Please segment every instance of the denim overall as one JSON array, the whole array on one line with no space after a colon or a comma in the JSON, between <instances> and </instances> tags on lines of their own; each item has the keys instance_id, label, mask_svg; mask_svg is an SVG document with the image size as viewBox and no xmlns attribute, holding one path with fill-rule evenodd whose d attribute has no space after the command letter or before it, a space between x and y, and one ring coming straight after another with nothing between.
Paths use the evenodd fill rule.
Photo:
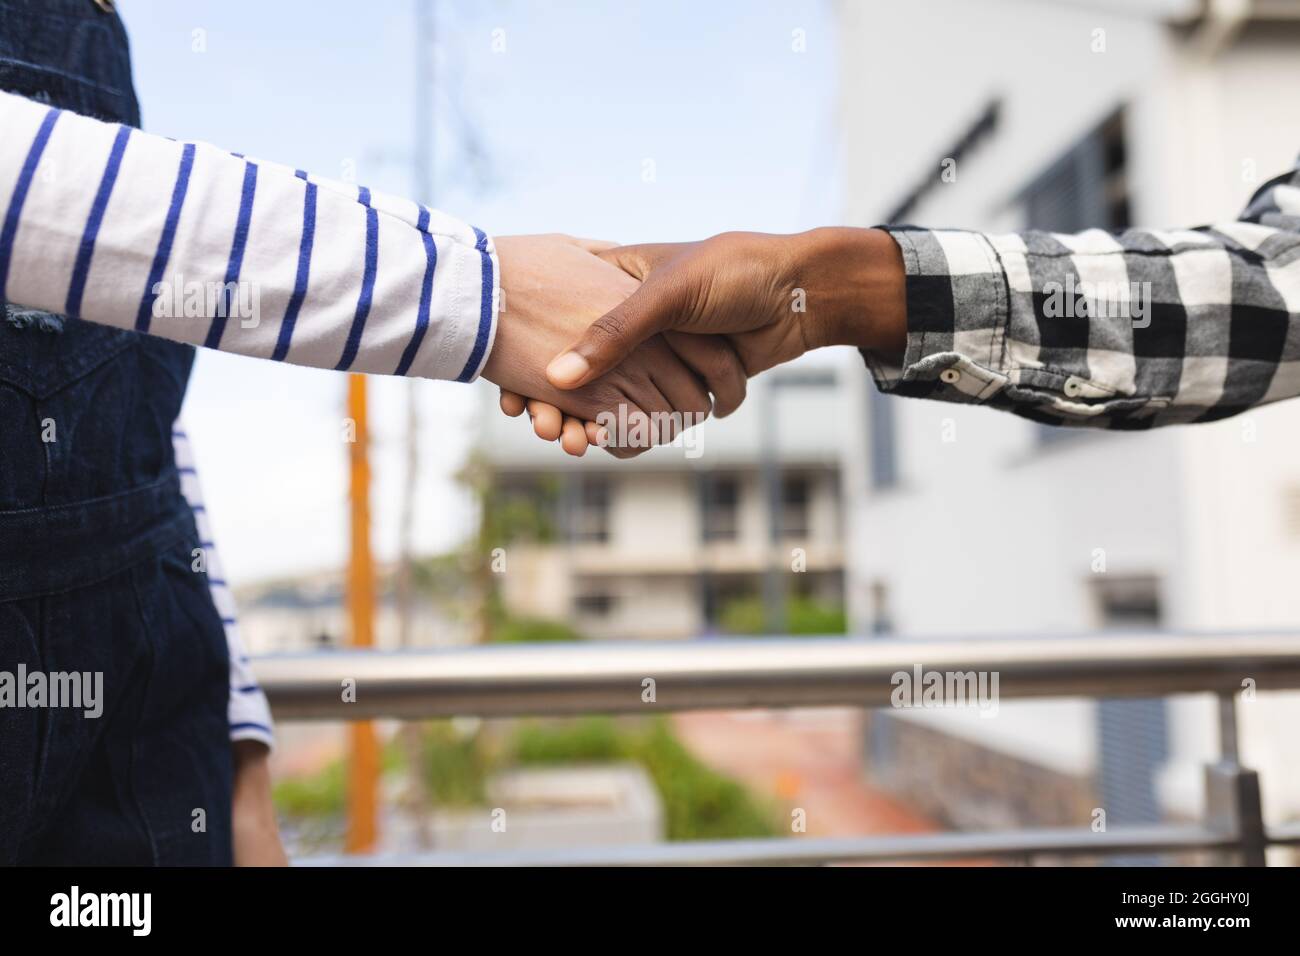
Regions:
<instances>
[{"instance_id":1,"label":"denim overall","mask_svg":"<svg viewBox=\"0 0 1300 956\"><path fill-rule=\"evenodd\" d=\"M232 763L227 721L228 653L222 623L210 597L206 575L191 569L198 538L192 514L181 495L171 438L194 356L188 346L4 304L0 326L0 864L230 864ZM93 0L0 0L0 88L61 108L133 126L140 123L125 32L119 17ZM50 706L72 700L33 697L33 678L68 688L75 673L86 695L102 680L97 707ZM27 683L5 699L5 674L12 688L25 671Z\"/></svg>"}]
</instances>

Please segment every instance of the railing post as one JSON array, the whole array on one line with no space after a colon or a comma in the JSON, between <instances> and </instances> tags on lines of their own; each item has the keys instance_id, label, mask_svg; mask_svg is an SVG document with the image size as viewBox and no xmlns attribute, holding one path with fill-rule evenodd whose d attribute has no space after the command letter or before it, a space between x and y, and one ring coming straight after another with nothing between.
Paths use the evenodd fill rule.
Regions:
<instances>
[{"instance_id":1,"label":"railing post","mask_svg":"<svg viewBox=\"0 0 1300 956\"><path fill-rule=\"evenodd\" d=\"M1234 694L1219 694L1219 722L1221 742L1221 759L1205 768L1206 822L1212 828L1233 836L1236 849L1214 854L1213 863L1220 865L1265 866L1266 840L1258 773L1240 766Z\"/></svg>"}]
</instances>

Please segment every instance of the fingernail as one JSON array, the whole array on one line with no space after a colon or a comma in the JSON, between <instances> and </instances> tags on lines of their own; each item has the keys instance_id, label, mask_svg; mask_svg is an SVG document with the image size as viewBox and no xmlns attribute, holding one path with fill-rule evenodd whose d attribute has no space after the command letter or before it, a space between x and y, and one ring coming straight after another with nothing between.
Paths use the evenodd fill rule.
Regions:
<instances>
[{"instance_id":1,"label":"fingernail","mask_svg":"<svg viewBox=\"0 0 1300 956\"><path fill-rule=\"evenodd\" d=\"M578 353L570 351L559 356L552 361L547 368L547 377L554 382L573 383L579 381L589 370L590 366L586 359Z\"/></svg>"}]
</instances>

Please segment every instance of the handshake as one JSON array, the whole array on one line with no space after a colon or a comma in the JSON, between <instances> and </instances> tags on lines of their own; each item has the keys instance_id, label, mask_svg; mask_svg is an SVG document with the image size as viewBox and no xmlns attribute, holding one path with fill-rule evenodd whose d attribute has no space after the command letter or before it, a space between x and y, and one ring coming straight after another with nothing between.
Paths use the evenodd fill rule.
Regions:
<instances>
[{"instance_id":1,"label":"handshake","mask_svg":"<svg viewBox=\"0 0 1300 956\"><path fill-rule=\"evenodd\" d=\"M501 388L501 409L510 417L529 412L536 435L579 457L593 444L623 459L670 441L711 413L726 417L744 401L748 377L822 346L850 345L898 360L906 339L904 270L900 251L888 233L877 229L825 228L790 236L731 232L698 242L619 246L556 235L497 238L501 295L495 345L482 374Z\"/></svg>"}]
</instances>

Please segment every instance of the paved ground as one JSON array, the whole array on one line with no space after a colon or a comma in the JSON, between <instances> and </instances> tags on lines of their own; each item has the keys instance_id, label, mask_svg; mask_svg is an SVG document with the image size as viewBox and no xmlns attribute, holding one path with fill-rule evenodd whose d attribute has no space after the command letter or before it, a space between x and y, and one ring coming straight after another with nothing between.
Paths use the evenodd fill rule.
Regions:
<instances>
[{"instance_id":1,"label":"paved ground","mask_svg":"<svg viewBox=\"0 0 1300 956\"><path fill-rule=\"evenodd\" d=\"M833 836L930 832L940 827L894 799L869 787L864 781L860 711L839 708L790 711L710 712L678 714L672 720L684 743L705 763L739 780L790 811L801 807L805 813L808 835Z\"/></svg>"}]
</instances>

